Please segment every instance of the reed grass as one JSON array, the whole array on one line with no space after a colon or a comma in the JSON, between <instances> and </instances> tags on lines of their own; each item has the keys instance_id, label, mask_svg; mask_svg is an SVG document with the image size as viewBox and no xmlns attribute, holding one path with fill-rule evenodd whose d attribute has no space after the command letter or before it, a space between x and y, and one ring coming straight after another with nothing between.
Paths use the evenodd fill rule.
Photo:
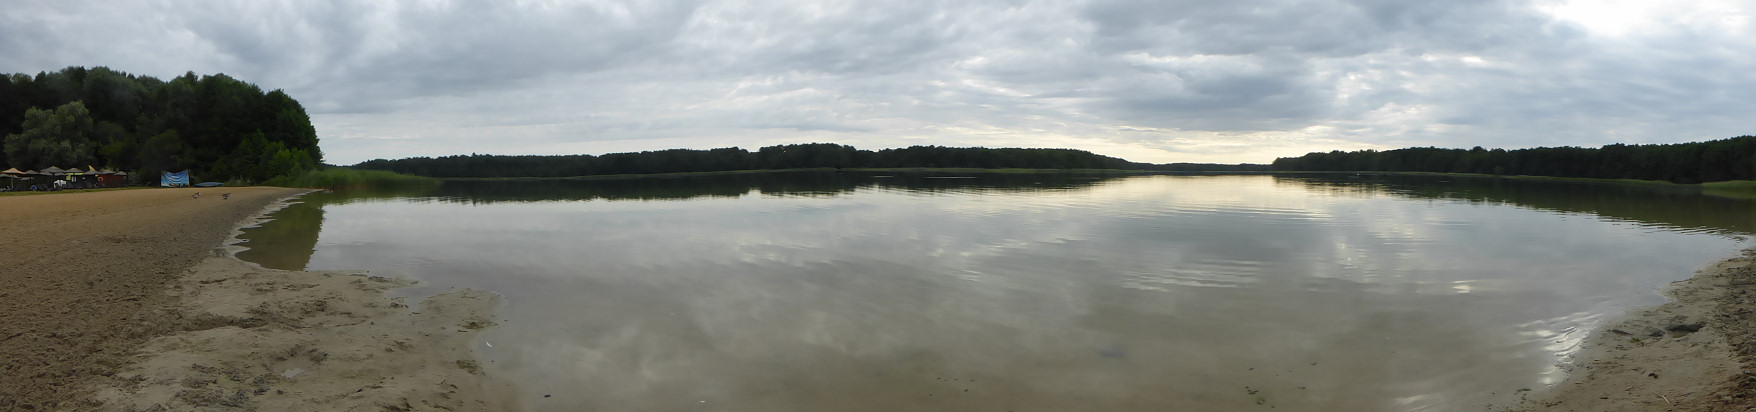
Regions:
<instances>
[{"instance_id":1,"label":"reed grass","mask_svg":"<svg viewBox=\"0 0 1756 412\"><path fill-rule=\"evenodd\" d=\"M331 167L307 172L294 176L285 176L274 178L262 183L263 185L289 187L340 190L379 189L398 187L434 185L440 182L434 178L374 170L361 170L337 167Z\"/></svg>"}]
</instances>

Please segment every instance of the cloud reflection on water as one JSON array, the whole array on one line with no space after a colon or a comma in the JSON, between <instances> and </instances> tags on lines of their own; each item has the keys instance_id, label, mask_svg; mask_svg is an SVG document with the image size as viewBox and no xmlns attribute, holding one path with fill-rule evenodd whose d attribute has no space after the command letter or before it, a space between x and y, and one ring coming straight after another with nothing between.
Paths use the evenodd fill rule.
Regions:
<instances>
[{"instance_id":1,"label":"cloud reflection on water","mask_svg":"<svg viewBox=\"0 0 1756 412\"><path fill-rule=\"evenodd\" d=\"M713 190L708 197L590 196L576 201L499 186L472 202L450 192L439 202L405 201L338 203L324 206L322 233L310 265L418 277L434 288L465 286L496 290L509 298L502 325L488 333L490 370L524 381L539 410L598 409L715 410L933 410L995 408L1118 410L1182 408L1235 409L1264 404L1294 409L1353 410L1471 409L1554 379L1555 363L1601 315L1657 302L1656 288L1738 248L1725 234L1746 230L1748 204L1684 197L1584 194L1593 211L1634 211L1605 218L1560 207L1549 196L1531 205L1480 193L1481 187L1258 176L1154 177L1103 180L1036 191L1032 186L971 183L911 190L908 184L834 180L823 186L758 182L756 186L796 188L820 195L788 197L787 190ZM1675 225L1648 212L1666 209L1689 215ZM1701 227L1716 218L1726 222L1713 231L1652 229ZM1492 183L1495 193L1521 193L1505 183ZM661 187L623 193L668 193Z\"/></svg>"}]
</instances>

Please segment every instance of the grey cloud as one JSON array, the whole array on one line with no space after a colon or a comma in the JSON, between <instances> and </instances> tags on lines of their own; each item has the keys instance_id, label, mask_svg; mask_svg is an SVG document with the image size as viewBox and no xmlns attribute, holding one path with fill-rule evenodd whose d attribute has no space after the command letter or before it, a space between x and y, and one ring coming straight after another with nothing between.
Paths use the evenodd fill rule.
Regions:
<instances>
[{"instance_id":1,"label":"grey cloud","mask_svg":"<svg viewBox=\"0 0 1756 412\"><path fill-rule=\"evenodd\" d=\"M188 26L252 71L296 77L305 93L326 101L319 103L340 112L383 110L389 100L434 95L458 95L514 85L558 73L589 72L658 54L684 22L694 5L680 2L635 2L546 7L477 0L415 5L397 2L327 5L283 11L261 3L234 3L234 10L210 14L195 13Z\"/></svg>"},{"instance_id":2,"label":"grey cloud","mask_svg":"<svg viewBox=\"0 0 1756 412\"><path fill-rule=\"evenodd\" d=\"M431 153L481 151L514 139L529 148L580 147L580 143L615 141L629 149L637 139L739 139L701 145L751 145L796 139L872 142L874 146L942 144L1050 134L1116 142L1161 156L1166 153L1246 155L1320 145L1518 146L1695 140L1749 133L1743 118L1756 107L1737 92L1756 89L1756 48L1751 27L1667 26L1623 38L1599 36L1578 25L1555 19L1525 1L1265 0L1228 2L1188 0L746 1L558 1L85 3L25 0L0 15L0 70L33 72L71 65L103 65L140 74L225 73L271 88L285 88L308 106L336 159L400 156L396 153L349 154L349 146ZM1254 134L1271 137L1205 142L1203 136ZM360 143L375 136L395 137L396 143Z\"/></svg>"},{"instance_id":3,"label":"grey cloud","mask_svg":"<svg viewBox=\"0 0 1756 412\"><path fill-rule=\"evenodd\" d=\"M1322 101L1325 97L1313 93L1296 79L1262 74L1221 77L1198 82L1187 90L1163 91L1154 90L1150 84L1132 90L1107 103L1112 106L1120 118L1143 124L1176 127L1198 130L1273 130L1302 126L1323 111L1322 105L1313 103Z\"/></svg>"},{"instance_id":4,"label":"grey cloud","mask_svg":"<svg viewBox=\"0 0 1756 412\"><path fill-rule=\"evenodd\" d=\"M1529 34L1541 28L1529 10L1498 2L1304 1L1280 2L1250 1L1240 2L1104 0L1086 6L1081 16L1096 27L1096 48L1113 56L1142 53L1170 57L1211 56L1248 56L1261 67L1257 74L1196 65L1164 71L1191 86L1172 90L1121 83L1127 87L1107 91L1120 98L1094 103L1094 109L1116 113L1118 117L1156 126L1201 130L1283 130L1307 127L1336 116L1354 117L1411 95L1393 90L1378 90L1348 104L1338 105L1336 85L1349 71L1325 72L1317 61L1371 57L1398 60L1419 59L1422 54L1437 52L1489 53L1496 48L1522 47L1543 39Z\"/></svg>"},{"instance_id":5,"label":"grey cloud","mask_svg":"<svg viewBox=\"0 0 1756 412\"><path fill-rule=\"evenodd\" d=\"M53 43L50 40L53 31L45 23L39 20L31 19L24 15L7 13L9 14L0 14L0 55L21 57L26 56L41 56L55 52L47 46Z\"/></svg>"},{"instance_id":6,"label":"grey cloud","mask_svg":"<svg viewBox=\"0 0 1756 412\"><path fill-rule=\"evenodd\" d=\"M698 10L679 40L681 44L674 57L682 64L693 64L712 71L714 75L756 74L793 71L859 76L914 71L931 66L946 57L941 48L959 41L966 35L966 27L957 21L961 16L942 9L958 2L849 2L829 3L807 2L716 2Z\"/></svg>"},{"instance_id":7,"label":"grey cloud","mask_svg":"<svg viewBox=\"0 0 1756 412\"><path fill-rule=\"evenodd\" d=\"M1113 53L1144 50L1170 51L1199 54L1244 54L1278 50L1305 53L1360 53L1371 49L1384 40L1372 37L1373 24L1361 14L1359 9L1336 3L1303 2L1279 3L1243 1L1239 2L1111 0L1094 2L1083 10L1083 17L1097 27L1097 47Z\"/></svg>"},{"instance_id":8,"label":"grey cloud","mask_svg":"<svg viewBox=\"0 0 1756 412\"><path fill-rule=\"evenodd\" d=\"M1349 57L1397 47L1463 49L1480 49L1530 40L1525 33L1544 22L1523 2L1489 1L1312 0L1308 1L1252 1L1218 2L1194 0L1162 1L1134 0L1098 0L1086 6L1081 16L1098 27L1099 45L1113 51L1168 49L1205 54L1293 53L1318 57Z\"/></svg>"}]
</instances>

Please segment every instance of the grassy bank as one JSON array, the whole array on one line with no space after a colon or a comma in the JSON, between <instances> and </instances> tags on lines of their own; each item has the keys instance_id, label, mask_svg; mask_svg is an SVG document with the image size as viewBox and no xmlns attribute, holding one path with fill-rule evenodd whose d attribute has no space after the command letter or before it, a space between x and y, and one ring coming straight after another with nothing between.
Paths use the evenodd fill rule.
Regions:
<instances>
[{"instance_id":1,"label":"grassy bank","mask_svg":"<svg viewBox=\"0 0 1756 412\"><path fill-rule=\"evenodd\" d=\"M1756 181L1724 181L1722 182L1712 182L1700 184L1703 189L1704 194L1719 196L1749 199L1756 199Z\"/></svg>"},{"instance_id":2,"label":"grassy bank","mask_svg":"<svg viewBox=\"0 0 1756 412\"><path fill-rule=\"evenodd\" d=\"M438 184L439 179L374 170L360 170L336 167L323 169L310 171L291 177L284 176L268 180L262 185L337 190L374 189Z\"/></svg>"}]
</instances>

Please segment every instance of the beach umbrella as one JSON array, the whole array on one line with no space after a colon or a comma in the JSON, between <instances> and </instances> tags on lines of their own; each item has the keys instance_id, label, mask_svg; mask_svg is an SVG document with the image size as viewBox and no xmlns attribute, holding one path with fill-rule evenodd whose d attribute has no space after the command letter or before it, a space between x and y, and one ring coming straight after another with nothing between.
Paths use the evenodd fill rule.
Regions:
<instances>
[{"instance_id":1,"label":"beach umbrella","mask_svg":"<svg viewBox=\"0 0 1756 412\"><path fill-rule=\"evenodd\" d=\"M49 167L44 169L38 171L45 174L56 175L61 174L67 171L54 166Z\"/></svg>"},{"instance_id":2,"label":"beach umbrella","mask_svg":"<svg viewBox=\"0 0 1756 412\"><path fill-rule=\"evenodd\" d=\"M86 172L78 168L71 168L63 171L64 173L71 174L82 174Z\"/></svg>"},{"instance_id":3,"label":"beach umbrella","mask_svg":"<svg viewBox=\"0 0 1756 412\"><path fill-rule=\"evenodd\" d=\"M21 175L26 173L15 168L10 168L0 172L0 174L17 175Z\"/></svg>"}]
</instances>

